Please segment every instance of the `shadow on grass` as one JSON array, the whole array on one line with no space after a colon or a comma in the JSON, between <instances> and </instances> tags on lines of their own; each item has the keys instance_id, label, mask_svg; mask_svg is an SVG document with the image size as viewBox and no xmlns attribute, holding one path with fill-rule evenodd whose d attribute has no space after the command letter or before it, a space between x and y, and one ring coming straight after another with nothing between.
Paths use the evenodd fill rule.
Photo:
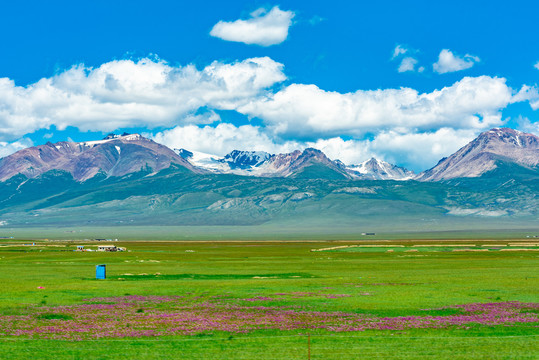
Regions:
<instances>
[{"instance_id":1,"label":"shadow on grass","mask_svg":"<svg viewBox=\"0 0 539 360\"><path fill-rule=\"evenodd\" d=\"M272 274L158 274L120 275L108 276L107 280L123 280L127 281L146 280L179 280L183 279L202 280L232 280L239 279L237 280L248 279L297 279L314 278L318 277L308 273L274 273ZM84 280L96 280L93 278L84 278Z\"/></svg>"}]
</instances>

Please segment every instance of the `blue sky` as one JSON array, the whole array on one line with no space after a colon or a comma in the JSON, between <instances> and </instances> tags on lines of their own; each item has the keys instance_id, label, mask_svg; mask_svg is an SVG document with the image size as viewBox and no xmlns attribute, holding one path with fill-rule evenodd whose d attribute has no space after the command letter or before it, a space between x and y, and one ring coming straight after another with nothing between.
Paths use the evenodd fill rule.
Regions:
<instances>
[{"instance_id":1,"label":"blue sky","mask_svg":"<svg viewBox=\"0 0 539 360\"><path fill-rule=\"evenodd\" d=\"M537 134L539 114L539 52L536 21L539 5L532 1L456 1L448 2L356 1L208 1L199 3L174 1L28 1L0 4L0 36L2 51L0 67L0 157L26 146L52 141L95 139L110 131L141 132L167 145L223 155L236 148L282 152L312 145L347 163L356 163L373 156L417 170L427 169L489 127L506 126Z\"/></svg>"}]
</instances>

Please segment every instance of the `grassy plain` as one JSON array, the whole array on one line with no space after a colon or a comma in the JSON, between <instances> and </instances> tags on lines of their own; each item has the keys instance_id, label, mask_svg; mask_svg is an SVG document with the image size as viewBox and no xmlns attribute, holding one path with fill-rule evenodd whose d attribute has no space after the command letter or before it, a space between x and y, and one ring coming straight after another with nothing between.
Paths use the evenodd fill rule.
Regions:
<instances>
[{"instance_id":1,"label":"grassy plain","mask_svg":"<svg viewBox=\"0 0 539 360\"><path fill-rule=\"evenodd\" d=\"M18 314L32 308L83 304L85 299L133 295L150 296L167 296L186 295L203 299L226 296L239 303L254 297L274 297L279 293L303 293L311 296L279 298L271 306L297 306L308 311L336 312L340 311L385 317L437 314L444 310L426 310L461 304L508 301L539 302L539 252L538 239L526 238L519 233L512 236L456 236L451 241L451 235L413 239L411 235L382 238L347 237L323 242L318 238L284 242L270 241L185 241L120 241L113 244L127 247L128 253L73 252L77 244L95 249L97 242L78 240L28 240L4 239L0 244L0 315ZM511 325L456 327L436 329L376 330L337 333L323 330L259 330L245 334L218 332L153 338L84 340L80 341L32 339L12 336L0 337L1 358L98 359L123 358L242 359L308 359L309 333L311 359L386 358L439 358L530 359L539 357L537 323ZM99 281L94 279L96 264L106 264L108 279Z\"/></svg>"}]
</instances>

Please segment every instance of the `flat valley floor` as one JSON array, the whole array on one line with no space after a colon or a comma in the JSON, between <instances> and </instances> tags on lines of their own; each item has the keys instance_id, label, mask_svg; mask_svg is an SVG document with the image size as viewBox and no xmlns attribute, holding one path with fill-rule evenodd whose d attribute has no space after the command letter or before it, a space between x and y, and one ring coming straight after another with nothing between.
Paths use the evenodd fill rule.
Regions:
<instances>
[{"instance_id":1,"label":"flat valley floor","mask_svg":"<svg viewBox=\"0 0 539 360\"><path fill-rule=\"evenodd\" d=\"M304 238L293 241L231 241L122 241L105 243L127 248L126 252L75 251L79 245L94 251L103 242L84 240L0 239L0 353L2 359L38 358L43 359L164 359L347 359L370 358L535 359L539 357L539 238L516 236L483 237L479 236L438 239L420 238L391 239L360 237L327 241ZM106 264L107 280L95 280L95 265Z\"/></svg>"}]
</instances>

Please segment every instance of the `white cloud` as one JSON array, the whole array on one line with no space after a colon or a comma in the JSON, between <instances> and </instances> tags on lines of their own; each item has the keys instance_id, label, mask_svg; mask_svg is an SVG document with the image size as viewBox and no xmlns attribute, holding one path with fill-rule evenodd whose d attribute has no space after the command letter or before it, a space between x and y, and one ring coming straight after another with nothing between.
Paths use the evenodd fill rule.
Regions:
<instances>
[{"instance_id":1,"label":"white cloud","mask_svg":"<svg viewBox=\"0 0 539 360\"><path fill-rule=\"evenodd\" d=\"M413 71L411 72L415 71L415 66L418 62L415 58L411 57L406 57L404 58L403 58L398 68L398 72L403 73L401 72Z\"/></svg>"},{"instance_id":2,"label":"white cloud","mask_svg":"<svg viewBox=\"0 0 539 360\"><path fill-rule=\"evenodd\" d=\"M436 72L441 74L451 72L459 71L471 68L474 64L480 61L478 57L467 54L462 57L456 55L448 49L444 49L440 52L438 62L433 64L433 70Z\"/></svg>"},{"instance_id":3,"label":"white cloud","mask_svg":"<svg viewBox=\"0 0 539 360\"><path fill-rule=\"evenodd\" d=\"M518 129L521 131L534 134L538 136L539 136L539 121L535 121L533 122L531 121L526 117L519 116L517 120L518 125Z\"/></svg>"},{"instance_id":4,"label":"white cloud","mask_svg":"<svg viewBox=\"0 0 539 360\"><path fill-rule=\"evenodd\" d=\"M536 86L531 87L526 85L523 85L521 89L513 98L513 102L517 102L528 101L532 109L535 110L539 109L539 90Z\"/></svg>"},{"instance_id":5,"label":"white cloud","mask_svg":"<svg viewBox=\"0 0 539 360\"><path fill-rule=\"evenodd\" d=\"M392 57L392 59L394 59L402 55L406 54L409 50L405 47L401 45L397 45L394 50Z\"/></svg>"},{"instance_id":6,"label":"white cloud","mask_svg":"<svg viewBox=\"0 0 539 360\"><path fill-rule=\"evenodd\" d=\"M215 62L199 71L194 65L174 67L160 60L142 59L136 62L129 60L112 61L95 68L88 68L83 65L76 66L50 78L45 78L25 87L16 86L9 78L0 78L0 140L11 140L36 130L54 125L60 130L73 125L81 130L112 131L119 128L142 126L148 127L173 126L182 123L197 122L199 118L192 116L200 107L207 107L221 109L232 109L260 95L268 88L286 79L282 70L284 66L267 57L249 59L229 64Z\"/></svg>"},{"instance_id":7,"label":"white cloud","mask_svg":"<svg viewBox=\"0 0 539 360\"><path fill-rule=\"evenodd\" d=\"M296 15L291 11L281 11L277 5L268 12L262 8L257 10L251 14L251 18L244 20L238 20L230 22L219 21L211 30L210 35L228 41L241 42L247 44L254 44L262 46L267 46L279 44L286 40L289 28L292 23L292 18Z\"/></svg>"},{"instance_id":8,"label":"white cloud","mask_svg":"<svg viewBox=\"0 0 539 360\"><path fill-rule=\"evenodd\" d=\"M238 126L228 123L221 123L214 127L208 126L201 127L193 125L179 126L148 136L157 142L165 145L171 148L181 148L218 155L224 155L234 150L255 150L264 151L272 153L289 152L302 147L300 143L292 141L281 143L275 142L261 127L249 125Z\"/></svg>"},{"instance_id":9,"label":"white cloud","mask_svg":"<svg viewBox=\"0 0 539 360\"><path fill-rule=\"evenodd\" d=\"M539 70L539 62L537 62L534 66L535 68Z\"/></svg>"},{"instance_id":10,"label":"white cloud","mask_svg":"<svg viewBox=\"0 0 539 360\"><path fill-rule=\"evenodd\" d=\"M407 88L366 91L360 90L353 93L342 93L325 91L314 85L292 84L275 93L271 93L243 105L238 106L237 111L250 116L261 118L274 133L289 138L297 137L308 138L343 136L359 137L368 132L378 133L387 129L414 129L418 131L431 131L444 127L459 129L484 129L502 124L501 110L511 103L513 90L507 86L505 78L479 77L466 77L450 86L427 93L419 93L413 89Z\"/></svg>"},{"instance_id":11,"label":"white cloud","mask_svg":"<svg viewBox=\"0 0 539 360\"><path fill-rule=\"evenodd\" d=\"M418 61L417 59L411 56L403 57L399 65L398 70L399 73L406 72L414 72L416 71L420 73L424 71L424 67L422 66L416 68ZM402 45L397 45L394 50L391 60L395 60L403 55L411 53L417 53L417 50L410 49Z\"/></svg>"},{"instance_id":12,"label":"white cloud","mask_svg":"<svg viewBox=\"0 0 539 360\"><path fill-rule=\"evenodd\" d=\"M0 141L0 159L9 155L17 151L33 146L33 142L29 139L27 138L23 138L13 142L4 142Z\"/></svg>"},{"instance_id":13,"label":"white cloud","mask_svg":"<svg viewBox=\"0 0 539 360\"><path fill-rule=\"evenodd\" d=\"M386 161L400 165L416 171L424 170L433 166L443 157L452 154L477 136L479 131L471 129L463 129L457 130L450 128L442 128L435 131L421 133L417 132L402 133L392 130L382 132L375 137L369 144L370 151L384 158Z\"/></svg>"}]
</instances>

